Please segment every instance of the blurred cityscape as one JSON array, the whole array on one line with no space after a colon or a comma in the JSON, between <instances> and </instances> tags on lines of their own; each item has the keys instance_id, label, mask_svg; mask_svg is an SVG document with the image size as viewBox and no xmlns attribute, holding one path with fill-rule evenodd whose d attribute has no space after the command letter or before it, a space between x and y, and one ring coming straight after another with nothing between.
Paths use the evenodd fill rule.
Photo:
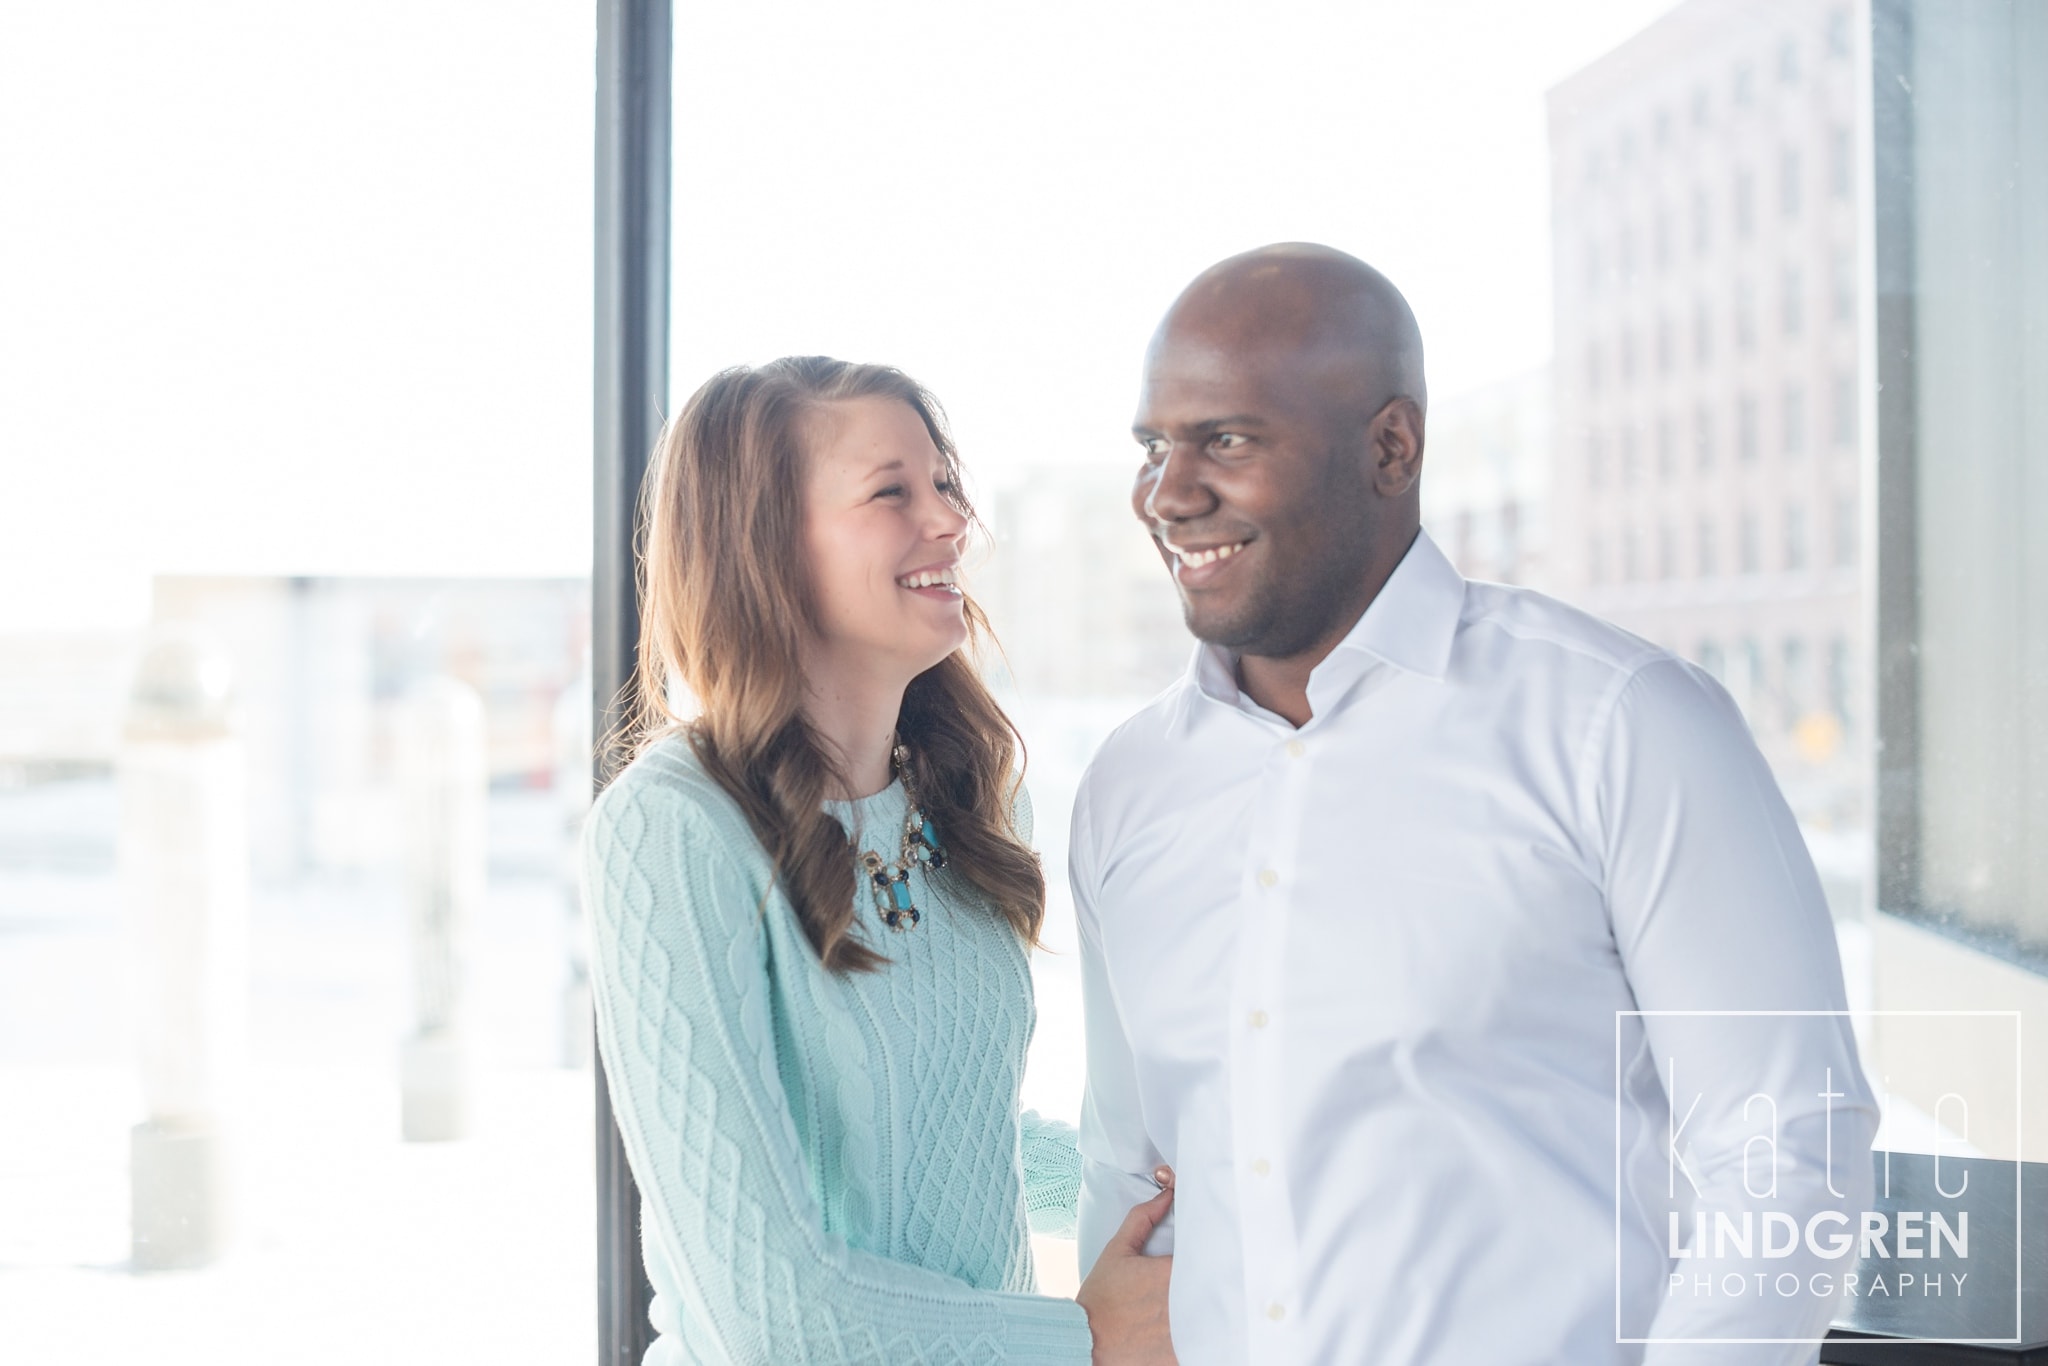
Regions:
<instances>
[{"instance_id":1,"label":"blurred cityscape","mask_svg":"<svg viewBox=\"0 0 2048 1366\"><path fill-rule=\"evenodd\" d=\"M149 621L127 631L0 636L0 1309L6 1359L48 1364L138 1359L567 1362L595 1352L589 1029L571 851L589 780L588 584L582 580L163 576L153 580ZM1729 686L1793 801L1839 918L1854 925L1870 893L1871 682L1861 539L1868 394L1857 368L1863 150L1849 7L1824 0L1689 0L1551 92L1554 363L1431 405L1424 486L1425 526L1467 575L1551 591L1700 663ZM1190 647L1167 575L1128 509L1129 467L1050 465L1004 471L985 510L995 534L975 581L1005 649L994 670L1031 749L1031 781L1052 901L1027 1102L1071 1119L1080 1108L1080 1010L1063 856L1073 787L1100 737L1184 668ZM153 1271L137 1231L142 1129L177 1127L156 1098L182 1085L202 1096L222 1148L223 1234L182 1268ZM191 731L191 774L229 754L235 774L168 788L149 661L170 658L212 729ZM187 869L180 849L147 847L186 818L230 822L227 863ZM167 1007L186 979L139 947L176 941L233 980L191 989L192 1013ZM160 937L188 884L222 890L223 920ZM161 1061L217 1033L241 1051L225 1064ZM1045 1287L1071 1289L1071 1250L1039 1244ZM438 1142L420 1096L460 1095ZM135 869L155 867L184 890L137 889ZM450 756L433 774L413 771L425 752ZM181 813L169 790L214 806Z\"/></svg>"}]
</instances>

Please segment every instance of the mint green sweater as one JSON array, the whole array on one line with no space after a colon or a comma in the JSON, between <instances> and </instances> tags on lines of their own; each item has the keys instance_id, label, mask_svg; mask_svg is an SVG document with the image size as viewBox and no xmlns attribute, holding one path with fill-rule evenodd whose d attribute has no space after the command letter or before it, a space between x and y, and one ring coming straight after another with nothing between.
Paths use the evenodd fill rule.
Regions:
<instances>
[{"instance_id":1,"label":"mint green sweater","mask_svg":"<svg viewBox=\"0 0 2048 1366\"><path fill-rule=\"evenodd\" d=\"M893 961L880 973L836 975L822 969L745 818L679 738L644 753L599 796L585 828L584 893L593 918L595 1020L615 1112L642 1196L642 1249L655 1294L653 1363L1087 1363L1092 1347L1084 1313L1073 1301L1036 1295L1027 1227L1070 1235L1080 1179L1072 1129L1018 1113L1019 1086L1035 1015L1026 949L1000 916L947 898L922 869L911 876L923 923L900 935L883 926L849 859L847 884L868 941ZM906 803L900 783L859 802L827 805L866 847L894 859Z\"/></svg>"}]
</instances>

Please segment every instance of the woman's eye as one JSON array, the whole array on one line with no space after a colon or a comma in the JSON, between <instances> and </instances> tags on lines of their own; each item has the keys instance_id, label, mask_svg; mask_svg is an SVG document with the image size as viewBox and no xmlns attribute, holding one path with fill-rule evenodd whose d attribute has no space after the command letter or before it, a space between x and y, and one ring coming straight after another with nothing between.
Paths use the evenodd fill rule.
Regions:
<instances>
[{"instance_id":1,"label":"woman's eye","mask_svg":"<svg viewBox=\"0 0 2048 1366\"><path fill-rule=\"evenodd\" d=\"M905 491L902 485L891 485L880 490L875 494L875 498L901 497Z\"/></svg>"}]
</instances>

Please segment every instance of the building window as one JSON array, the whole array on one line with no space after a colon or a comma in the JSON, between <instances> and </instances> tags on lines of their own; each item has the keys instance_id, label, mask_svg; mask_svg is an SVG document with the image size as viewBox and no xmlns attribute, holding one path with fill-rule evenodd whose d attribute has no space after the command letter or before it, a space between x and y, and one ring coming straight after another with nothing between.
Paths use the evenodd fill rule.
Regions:
<instances>
[{"instance_id":1,"label":"building window","mask_svg":"<svg viewBox=\"0 0 2048 1366\"><path fill-rule=\"evenodd\" d=\"M1738 644L1729 662L1727 675L1723 681L1739 710L1753 722L1753 710L1756 698L1761 694L1764 684L1762 650L1754 638L1745 637Z\"/></svg>"},{"instance_id":2,"label":"building window","mask_svg":"<svg viewBox=\"0 0 2048 1366\"><path fill-rule=\"evenodd\" d=\"M1624 582L1633 582L1638 579L1640 570L1639 559L1639 538L1636 530L1631 527L1624 529L1622 536L1622 554L1621 577Z\"/></svg>"},{"instance_id":3,"label":"building window","mask_svg":"<svg viewBox=\"0 0 2048 1366\"><path fill-rule=\"evenodd\" d=\"M1781 210L1784 216L1789 219L1798 217L1802 207L1802 168L1800 152L1795 148L1788 147L1781 151L1779 167Z\"/></svg>"},{"instance_id":4,"label":"building window","mask_svg":"<svg viewBox=\"0 0 2048 1366\"><path fill-rule=\"evenodd\" d=\"M1697 542L1697 573L1702 578L1711 578L1718 572L1716 551L1715 524L1710 518L1700 517L1696 528Z\"/></svg>"},{"instance_id":5,"label":"building window","mask_svg":"<svg viewBox=\"0 0 2048 1366\"><path fill-rule=\"evenodd\" d=\"M1676 554L1675 535L1670 525L1666 523L1659 526L1657 545L1657 572L1660 579L1668 580L1676 577Z\"/></svg>"},{"instance_id":6,"label":"building window","mask_svg":"<svg viewBox=\"0 0 2048 1366\"><path fill-rule=\"evenodd\" d=\"M1693 244L1696 255L1705 256L1709 250L1711 241L1711 204L1708 192L1703 188L1695 188L1692 201L1693 225Z\"/></svg>"},{"instance_id":7,"label":"building window","mask_svg":"<svg viewBox=\"0 0 2048 1366\"><path fill-rule=\"evenodd\" d=\"M1695 412L1694 437L1696 463L1698 470L1705 471L1711 469L1714 462L1714 427L1711 409L1702 404Z\"/></svg>"},{"instance_id":8,"label":"building window","mask_svg":"<svg viewBox=\"0 0 2048 1366\"><path fill-rule=\"evenodd\" d=\"M1853 250L1847 247L1837 247L1832 257L1831 286L1832 305L1831 309L1834 321L1839 324L1853 324L1856 314L1856 262Z\"/></svg>"},{"instance_id":9,"label":"building window","mask_svg":"<svg viewBox=\"0 0 2048 1366\"><path fill-rule=\"evenodd\" d=\"M1657 368L1660 375L1668 375L1673 368L1675 347L1672 325L1668 316L1660 315L1657 322L1655 351Z\"/></svg>"},{"instance_id":10,"label":"building window","mask_svg":"<svg viewBox=\"0 0 2048 1366\"><path fill-rule=\"evenodd\" d=\"M1845 58L1851 54L1851 15L1847 8L1839 7L1829 12L1826 27L1828 56L1836 58Z\"/></svg>"},{"instance_id":11,"label":"building window","mask_svg":"<svg viewBox=\"0 0 2048 1366\"><path fill-rule=\"evenodd\" d=\"M1601 283L1601 255L1598 240L1589 236L1585 244L1585 289L1589 295L1597 294Z\"/></svg>"},{"instance_id":12,"label":"building window","mask_svg":"<svg viewBox=\"0 0 2048 1366\"><path fill-rule=\"evenodd\" d=\"M1710 121L1710 95L1705 86L1695 88L1691 100L1691 121L1695 129L1704 129Z\"/></svg>"},{"instance_id":13,"label":"building window","mask_svg":"<svg viewBox=\"0 0 2048 1366\"><path fill-rule=\"evenodd\" d=\"M1738 459L1745 464L1755 463L1759 455L1759 437L1758 404L1753 394L1745 393L1739 396L1737 406L1737 427Z\"/></svg>"},{"instance_id":14,"label":"building window","mask_svg":"<svg viewBox=\"0 0 2048 1366\"><path fill-rule=\"evenodd\" d=\"M1655 113L1653 119L1653 141L1656 148L1662 150L1670 145L1673 119L1668 108L1659 108Z\"/></svg>"},{"instance_id":15,"label":"building window","mask_svg":"<svg viewBox=\"0 0 2048 1366\"><path fill-rule=\"evenodd\" d=\"M1798 456L1804 453L1806 446L1806 421L1804 386L1794 383L1786 386L1783 398L1783 451L1788 456Z\"/></svg>"},{"instance_id":16,"label":"building window","mask_svg":"<svg viewBox=\"0 0 2048 1366\"><path fill-rule=\"evenodd\" d=\"M1668 483L1675 479L1677 471L1676 436L1673 422L1669 416L1659 416L1656 429L1656 450L1659 479Z\"/></svg>"},{"instance_id":17,"label":"building window","mask_svg":"<svg viewBox=\"0 0 2048 1366\"><path fill-rule=\"evenodd\" d=\"M1829 181L1831 194L1838 200L1848 200L1852 194L1854 182L1854 146L1852 129L1843 125L1836 125L1830 131L1829 139L1830 153Z\"/></svg>"},{"instance_id":18,"label":"building window","mask_svg":"<svg viewBox=\"0 0 2048 1366\"><path fill-rule=\"evenodd\" d=\"M1696 304L1693 337L1696 366L1704 370L1711 362L1712 356L1711 323L1707 305L1702 301Z\"/></svg>"},{"instance_id":19,"label":"building window","mask_svg":"<svg viewBox=\"0 0 2048 1366\"><path fill-rule=\"evenodd\" d=\"M1836 447L1842 449L1852 448L1856 442L1858 395L1854 372L1838 372L1832 379L1831 424L1832 443Z\"/></svg>"},{"instance_id":20,"label":"building window","mask_svg":"<svg viewBox=\"0 0 2048 1366\"><path fill-rule=\"evenodd\" d=\"M1624 489L1631 489L1637 486L1640 469L1637 430L1632 424L1623 427L1621 434L1621 484Z\"/></svg>"},{"instance_id":21,"label":"building window","mask_svg":"<svg viewBox=\"0 0 2048 1366\"><path fill-rule=\"evenodd\" d=\"M1786 507L1784 517L1784 568L1789 571L1803 570L1807 566L1808 552L1807 525L1803 506L1794 502Z\"/></svg>"},{"instance_id":22,"label":"building window","mask_svg":"<svg viewBox=\"0 0 2048 1366\"><path fill-rule=\"evenodd\" d=\"M1803 273L1798 266L1788 266L1783 273L1781 283L1781 322L1784 335L1797 336L1803 328Z\"/></svg>"},{"instance_id":23,"label":"building window","mask_svg":"<svg viewBox=\"0 0 2048 1366\"><path fill-rule=\"evenodd\" d=\"M1827 679L1827 707L1840 724L1845 733L1849 730L1851 718L1851 680L1852 658L1848 640L1840 635L1830 639L1828 650Z\"/></svg>"},{"instance_id":24,"label":"building window","mask_svg":"<svg viewBox=\"0 0 2048 1366\"><path fill-rule=\"evenodd\" d=\"M1633 383L1636 371L1636 339L1633 331L1624 331L1620 340L1620 376L1624 389Z\"/></svg>"},{"instance_id":25,"label":"building window","mask_svg":"<svg viewBox=\"0 0 2048 1366\"><path fill-rule=\"evenodd\" d=\"M1737 239L1747 241L1754 235L1754 180L1752 172L1745 169L1737 172L1734 183L1733 201L1734 225Z\"/></svg>"},{"instance_id":26,"label":"building window","mask_svg":"<svg viewBox=\"0 0 2048 1366\"><path fill-rule=\"evenodd\" d=\"M1796 83L1800 76L1800 53L1796 39L1788 37L1781 40L1778 55L1778 73L1781 81L1788 84Z\"/></svg>"},{"instance_id":27,"label":"building window","mask_svg":"<svg viewBox=\"0 0 2048 1366\"><path fill-rule=\"evenodd\" d=\"M1735 326L1738 348L1744 352L1753 351L1757 340L1755 308L1755 290L1749 279L1738 280L1735 289Z\"/></svg>"},{"instance_id":28,"label":"building window","mask_svg":"<svg viewBox=\"0 0 2048 1366\"><path fill-rule=\"evenodd\" d=\"M1596 186L1601 183L1604 171L1603 157L1599 148L1595 146L1587 149L1584 161L1584 178L1587 186Z\"/></svg>"},{"instance_id":29,"label":"building window","mask_svg":"<svg viewBox=\"0 0 2048 1366\"><path fill-rule=\"evenodd\" d=\"M1712 639L1703 639L1697 649L1696 659L1699 666L1718 681L1722 679L1725 672L1725 662L1720 644Z\"/></svg>"},{"instance_id":30,"label":"building window","mask_svg":"<svg viewBox=\"0 0 2048 1366\"><path fill-rule=\"evenodd\" d=\"M1606 577L1604 545L1600 536L1589 536L1587 547L1587 577L1589 584L1598 586L1603 583Z\"/></svg>"},{"instance_id":31,"label":"building window","mask_svg":"<svg viewBox=\"0 0 2048 1366\"><path fill-rule=\"evenodd\" d=\"M1808 655L1805 642L1798 637L1788 637L1781 644L1782 671L1781 678L1781 691L1784 724L1788 729L1798 724L1808 708L1811 690L1808 674Z\"/></svg>"},{"instance_id":32,"label":"building window","mask_svg":"<svg viewBox=\"0 0 2048 1366\"><path fill-rule=\"evenodd\" d=\"M1602 374L1601 355L1598 342L1588 342L1586 354L1586 383L1589 394L1596 394L1600 391Z\"/></svg>"},{"instance_id":33,"label":"building window","mask_svg":"<svg viewBox=\"0 0 2048 1366\"><path fill-rule=\"evenodd\" d=\"M1754 77L1753 70L1749 64L1743 63L1737 66L1733 73L1731 87L1731 101L1737 107L1748 107L1754 100Z\"/></svg>"},{"instance_id":34,"label":"building window","mask_svg":"<svg viewBox=\"0 0 2048 1366\"><path fill-rule=\"evenodd\" d=\"M1605 455L1604 444L1601 436L1597 431L1588 433L1586 457L1586 479L1588 488L1596 490L1603 486L1605 475Z\"/></svg>"},{"instance_id":35,"label":"building window","mask_svg":"<svg viewBox=\"0 0 2048 1366\"><path fill-rule=\"evenodd\" d=\"M1655 269L1661 274L1669 269L1671 264L1671 232L1670 211L1661 204L1655 211L1653 219L1653 261Z\"/></svg>"},{"instance_id":36,"label":"building window","mask_svg":"<svg viewBox=\"0 0 2048 1366\"><path fill-rule=\"evenodd\" d=\"M1634 167L1636 146L1633 132L1625 129L1620 136L1618 146L1618 166L1621 171L1626 172Z\"/></svg>"},{"instance_id":37,"label":"building window","mask_svg":"<svg viewBox=\"0 0 2048 1366\"><path fill-rule=\"evenodd\" d=\"M1843 493L1836 496L1834 509L1833 560L1836 568L1850 568L1855 565L1857 556L1859 521L1859 509L1855 494Z\"/></svg>"},{"instance_id":38,"label":"building window","mask_svg":"<svg viewBox=\"0 0 2048 1366\"><path fill-rule=\"evenodd\" d=\"M1760 566L1760 541L1757 514L1751 510L1743 510L1738 525L1738 571L1744 574L1756 574Z\"/></svg>"},{"instance_id":39,"label":"building window","mask_svg":"<svg viewBox=\"0 0 2048 1366\"><path fill-rule=\"evenodd\" d=\"M1618 269L1621 283L1626 288L1635 284L1635 257L1633 233L1629 227L1624 226L1618 236L1617 243Z\"/></svg>"}]
</instances>

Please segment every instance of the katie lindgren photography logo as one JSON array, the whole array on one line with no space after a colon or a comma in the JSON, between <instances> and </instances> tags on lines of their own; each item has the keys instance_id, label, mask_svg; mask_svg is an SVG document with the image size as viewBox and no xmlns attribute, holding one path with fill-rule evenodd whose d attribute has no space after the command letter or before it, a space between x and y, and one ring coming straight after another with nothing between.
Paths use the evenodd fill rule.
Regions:
<instances>
[{"instance_id":1,"label":"katie lindgren photography logo","mask_svg":"<svg viewBox=\"0 0 2048 1366\"><path fill-rule=\"evenodd\" d=\"M1729 1324L1785 1322L1764 1307L1799 1300L1831 1307L1831 1322L1911 1340L1990 1344L2022 1340L2022 1164L1988 1158L1986 1152L2017 1152L2021 1109L2018 1011L1750 1012L1616 1012L1616 1341L1630 1343L1821 1342L1824 1337L1769 1337ZM1826 1048L1784 1048L1789 1036L1848 1028L1852 1017L1897 1054L1920 1060L1915 1097L1893 1093L1879 1061L1869 1087L1886 1123L1876 1152L1855 1146L1868 1124L1860 1085L1823 1064L1809 1077L1782 1074L1769 1060L1791 1056L1825 1057ZM1666 1333L1666 1323L1717 1325L1709 1336ZM1764 1075L1746 1076L1729 1059L1756 1058Z\"/></svg>"}]
</instances>

